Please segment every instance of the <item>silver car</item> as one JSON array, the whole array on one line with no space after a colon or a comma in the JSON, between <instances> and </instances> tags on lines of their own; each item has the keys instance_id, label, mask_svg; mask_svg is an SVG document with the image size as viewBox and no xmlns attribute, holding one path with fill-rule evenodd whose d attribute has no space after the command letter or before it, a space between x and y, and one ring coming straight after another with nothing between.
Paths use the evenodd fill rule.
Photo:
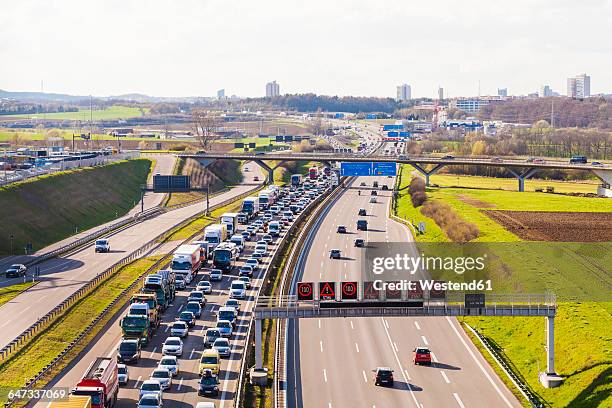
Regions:
<instances>
[{"instance_id":1,"label":"silver car","mask_svg":"<svg viewBox=\"0 0 612 408\"><path fill-rule=\"evenodd\" d=\"M167 390L171 388L172 384L172 376L171 372L167 369L163 368L156 368L151 375L150 379L159 381L163 390Z\"/></svg>"},{"instance_id":2,"label":"silver car","mask_svg":"<svg viewBox=\"0 0 612 408\"><path fill-rule=\"evenodd\" d=\"M163 356L158 365L158 368L163 369L167 369L174 376L176 376L179 372L179 362L176 356Z\"/></svg>"}]
</instances>

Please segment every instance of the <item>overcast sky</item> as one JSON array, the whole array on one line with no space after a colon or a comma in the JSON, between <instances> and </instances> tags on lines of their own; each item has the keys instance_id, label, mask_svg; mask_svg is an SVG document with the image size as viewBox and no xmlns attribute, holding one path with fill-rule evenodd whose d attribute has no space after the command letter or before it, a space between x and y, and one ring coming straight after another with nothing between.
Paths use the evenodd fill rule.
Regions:
<instances>
[{"instance_id":1,"label":"overcast sky","mask_svg":"<svg viewBox=\"0 0 612 408\"><path fill-rule=\"evenodd\" d=\"M137 92L157 96L211 96L224 87L227 95L263 96L267 81L278 80L282 94L311 92L331 95L394 96L396 84L411 84L413 97L435 96L438 85L444 87L447 96L477 96L479 80L482 95L497 94L497 87L507 87L510 94L524 94L536 91L541 84L550 84L556 92L565 93L566 77L585 72L591 75L591 93L612 92L612 0L446 0L424 1L394 0L64 0L3 1L0 17L0 90L39 91L43 80L45 91L100 96Z\"/></svg>"}]
</instances>

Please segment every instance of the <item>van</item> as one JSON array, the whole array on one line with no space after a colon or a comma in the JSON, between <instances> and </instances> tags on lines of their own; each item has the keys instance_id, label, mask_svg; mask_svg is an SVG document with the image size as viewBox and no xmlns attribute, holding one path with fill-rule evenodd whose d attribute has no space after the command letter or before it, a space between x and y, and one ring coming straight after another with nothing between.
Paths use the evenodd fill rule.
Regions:
<instances>
[{"instance_id":1,"label":"van","mask_svg":"<svg viewBox=\"0 0 612 408\"><path fill-rule=\"evenodd\" d=\"M281 226L279 222L280 221L272 221L271 223L270 221L268 228L268 232L273 236L279 236L280 234Z\"/></svg>"},{"instance_id":2,"label":"van","mask_svg":"<svg viewBox=\"0 0 612 408\"><path fill-rule=\"evenodd\" d=\"M234 280L231 284L230 291L230 298L237 299L244 299L246 296L246 286L244 282L238 280Z\"/></svg>"},{"instance_id":3,"label":"van","mask_svg":"<svg viewBox=\"0 0 612 408\"><path fill-rule=\"evenodd\" d=\"M292 209L291 211L284 211L282 214L282 216L292 221L294 217L294 213Z\"/></svg>"},{"instance_id":4,"label":"van","mask_svg":"<svg viewBox=\"0 0 612 408\"><path fill-rule=\"evenodd\" d=\"M230 242L234 243L239 251L239 252L243 252L244 248L244 237L241 235L235 234L237 235L233 235L230 239Z\"/></svg>"},{"instance_id":5,"label":"van","mask_svg":"<svg viewBox=\"0 0 612 408\"><path fill-rule=\"evenodd\" d=\"M199 375L201 376L204 370L209 369L211 370L213 374L218 374L220 370L220 357L218 351L214 349L207 349L203 351L200 361L199 368Z\"/></svg>"}]
</instances>

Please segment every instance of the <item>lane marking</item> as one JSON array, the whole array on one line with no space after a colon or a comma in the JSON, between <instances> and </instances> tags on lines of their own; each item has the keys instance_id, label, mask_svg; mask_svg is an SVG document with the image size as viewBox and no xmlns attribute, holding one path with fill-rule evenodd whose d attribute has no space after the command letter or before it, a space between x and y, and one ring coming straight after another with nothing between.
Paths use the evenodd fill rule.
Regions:
<instances>
[{"instance_id":1,"label":"lane marking","mask_svg":"<svg viewBox=\"0 0 612 408\"><path fill-rule=\"evenodd\" d=\"M437 357L436 356L433 352L430 352L431 356L433 361L437 363L438 361Z\"/></svg>"},{"instance_id":2,"label":"lane marking","mask_svg":"<svg viewBox=\"0 0 612 408\"><path fill-rule=\"evenodd\" d=\"M407 380L411 380L411 378L407 369L404 370L406 377L409 379Z\"/></svg>"},{"instance_id":3,"label":"lane marking","mask_svg":"<svg viewBox=\"0 0 612 408\"><path fill-rule=\"evenodd\" d=\"M327 381L327 376L326 369L323 369L324 380L327 384L328 379ZM330 405L331 407L331 402Z\"/></svg>"},{"instance_id":4,"label":"lane marking","mask_svg":"<svg viewBox=\"0 0 612 408\"><path fill-rule=\"evenodd\" d=\"M177 390L180 390L182 386L183 382L183 378L181 378L178 385Z\"/></svg>"},{"instance_id":5,"label":"lane marking","mask_svg":"<svg viewBox=\"0 0 612 408\"><path fill-rule=\"evenodd\" d=\"M170 328L169 324L168 326L165 327L164 332L167 333Z\"/></svg>"},{"instance_id":6,"label":"lane marking","mask_svg":"<svg viewBox=\"0 0 612 408\"><path fill-rule=\"evenodd\" d=\"M421 338L425 345L429 345L429 344L425 336L421 336Z\"/></svg>"},{"instance_id":7,"label":"lane marking","mask_svg":"<svg viewBox=\"0 0 612 408\"><path fill-rule=\"evenodd\" d=\"M355 343L355 347L358 354L359 352L359 348L357 343Z\"/></svg>"},{"instance_id":8,"label":"lane marking","mask_svg":"<svg viewBox=\"0 0 612 408\"><path fill-rule=\"evenodd\" d=\"M447 376L445 372L444 371L440 371L441 374L447 384L450 384L450 381Z\"/></svg>"},{"instance_id":9,"label":"lane marking","mask_svg":"<svg viewBox=\"0 0 612 408\"><path fill-rule=\"evenodd\" d=\"M453 395L458 404L461 408L465 408L465 407L462 401L457 393L453 393Z\"/></svg>"},{"instance_id":10,"label":"lane marking","mask_svg":"<svg viewBox=\"0 0 612 408\"><path fill-rule=\"evenodd\" d=\"M502 392L498 386L494 381L478 359L460 334L455 326L447 315L446 319L449 324L452 328L455 333L474 360L478 366L485 375L488 380L493 386L498 393L506 404L507 406L512 408L514 406L510 402Z\"/></svg>"},{"instance_id":11,"label":"lane marking","mask_svg":"<svg viewBox=\"0 0 612 408\"><path fill-rule=\"evenodd\" d=\"M149 356L150 358L153 357L153 356L157 350L157 345L151 352L150 356Z\"/></svg>"},{"instance_id":12,"label":"lane marking","mask_svg":"<svg viewBox=\"0 0 612 408\"><path fill-rule=\"evenodd\" d=\"M367 377L365 371L366 370L362 370L364 381L365 382L367 383Z\"/></svg>"},{"instance_id":13,"label":"lane marking","mask_svg":"<svg viewBox=\"0 0 612 408\"><path fill-rule=\"evenodd\" d=\"M384 320L385 326L386 324L387 329L390 327L388 321L386 320Z\"/></svg>"},{"instance_id":14,"label":"lane marking","mask_svg":"<svg viewBox=\"0 0 612 408\"><path fill-rule=\"evenodd\" d=\"M420 330L421 330L421 328L418 322L416 321L414 321L414 323L417 329Z\"/></svg>"},{"instance_id":15,"label":"lane marking","mask_svg":"<svg viewBox=\"0 0 612 408\"><path fill-rule=\"evenodd\" d=\"M134 384L133 388L136 389L138 387L138 383L141 381L142 377L143 376L139 376Z\"/></svg>"},{"instance_id":16,"label":"lane marking","mask_svg":"<svg viewBox=\"0 0 612 408\"><path fill-rule=\"evenodd\" d=\"M396 342L393 342L393 347L394 345L395 351L397 351L398 353L399 349L397 345Z\"/></svg>"},{"instance_id":17,"label":"lane marking","mask_svg":"<svg viewBox=\"0 0 612 408\"><path fill-rule=\"evenodd\" d=\"M192 358L195 351L195 347L194 349L192 349L190 353L189 358L190 359Z\"/></svg>"},{"instance_id":18,"label":"lane marking","mask_svg":"<svg viewBox=\"0 0 612 408\"><path fill-rule=\"evenodd\" d=\"M320 344L320 350L323 354L323 343L321 339Z\"/></svg>"},{"instance_id":19,"label":"lane marking","mask_svg":"<svg viewBox=\"0 0 612 408\"><path fill-rule=\"evenodd\" d=\"M318 319L318 326L320 330L321 327L321 319Z\"/></svg>"},{"instance_id":20,"label":"lane marking","mask_svg":"<svg viewBox=\"0 0 612 408\"><path fill-rule=\"evenodd\" d=\"M180 305L179 309L178 307L178 312L180 312L182 310L183 306L184 305Z\"/></svg>"},{"instance_id":21,"label":"lane marking","mask_svg":"<svg viewBox=\"0 0 612 408\"><path fill-rule=\"evenodd\" d=\"M354 329L353 321L351 319L350 323L351 329Z\"/></svg>"}]
</instances>

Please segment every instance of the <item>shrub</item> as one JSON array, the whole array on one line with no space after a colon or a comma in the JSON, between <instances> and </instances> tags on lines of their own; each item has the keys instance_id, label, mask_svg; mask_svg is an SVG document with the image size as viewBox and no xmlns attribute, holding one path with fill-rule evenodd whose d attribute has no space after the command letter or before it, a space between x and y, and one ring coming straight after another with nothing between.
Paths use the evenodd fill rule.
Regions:
<instances>
[{"instance_id":1,"label":"shrub","mask_svg":"<svg viewBox=\"0 0 612 408\"><path fill-rule=\"evenodd\" d=\"M455 242L467 242L479 237L479 229L475 224L465 221L447 204L437 201L428 201L423 206L421 210L422 214L434 220L438 226L442 228L449 239Z\"/></svg>"},{"instance_id":2,"label":"shrub","mask_svg":"<svg viewBox=\"0 0 612 408\"><path fill-rule=\"evenodd\" d=\"M423 179L419 177L413 177L409 185L409 195L410 193L412 203L415 208L421 206L427 200L427 196L425 192L425 187L426 189L425 183Z\"/></svg>"}]
</instances>

